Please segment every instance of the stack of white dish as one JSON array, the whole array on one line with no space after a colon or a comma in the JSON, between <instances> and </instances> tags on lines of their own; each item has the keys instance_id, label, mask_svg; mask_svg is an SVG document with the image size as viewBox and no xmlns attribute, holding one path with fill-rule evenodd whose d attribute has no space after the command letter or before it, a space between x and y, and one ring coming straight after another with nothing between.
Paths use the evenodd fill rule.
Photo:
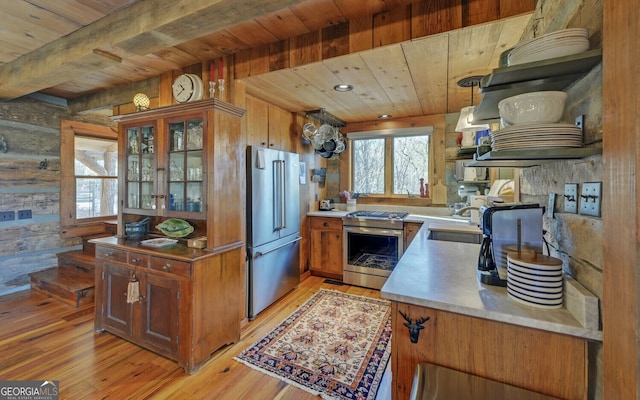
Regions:
<instances>
[{"instance_id":1,"label":"stack of white dish","mask_svg":"<svg viewBox=\"0 0 640 400\"><path fill-rule=\"evenodd\" d=\"M574 54L580 53L589 49L589 39L587 29L581 28L570 28L549 33L517 44L509 53L507 61L510 66Z\"/></svg>"},{"instance_id":2,"label":"stack of white dish","mask_svg":"<svg viewBox=\"0 0 640 400\"><path fill-rule=\"evenodd\" d=\"M507 257L507 291L509 298L531 306L550 309L563 307L563 284L562 261L556 258L530 252L510 252Z\"/></svg>"},{"instance_id":3,"label":"stack of white dish","mask_svg":"<svg viewBox=\"0 0 640 400\"><path fill-rule=\"evenodd\" d=\"M509 126L491 133L492 145L492 150L500 150L532 148L568 147L577 148L582 147L582 132L580 128L574 125L568 124L524 124L520 125Z\"/></svg>"}]
</instances>

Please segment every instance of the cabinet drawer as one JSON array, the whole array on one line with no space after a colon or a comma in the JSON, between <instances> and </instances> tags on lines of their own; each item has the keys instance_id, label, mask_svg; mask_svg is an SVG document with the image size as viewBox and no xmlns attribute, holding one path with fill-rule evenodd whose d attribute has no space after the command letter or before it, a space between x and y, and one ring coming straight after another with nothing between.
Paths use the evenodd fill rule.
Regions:
<instances>
[{"instance_id":1,"label":"cabinet drawer","mask_svg":"<svg viewBox=\"0 0 640 400\"><path fill-rule=\"evenodd\" d=\"M132 252L128 252L128 264L141 267L146 268L149 266L149 256L144 254Z\"/></svg>"},{"instance_id":2,"label":"cabinet drawer","mask_svg":"<svg viewBox=\"0 0 640 400\"><path fill-rule=\"evenodd\" d=\"M154 270L162 271L172 273L186 277L190 277L191 273L191 263L169 259L160 258L156 257L152 257L150 261L150 268Z\"/></svg>"},{"instance_id":3,"label":"cabinet drawer","mask_svg":"<svg viewBox=\"0 0 640 400\"><path fill-rule=\"evenodd\" d=\"M113 249L115 248L98 246L96 248L96 258L100 258L123 263L127 263L127 256L128 252L123 250Z\"/></svg>"},{"instance_id":4,"label":"cabinet drawer","mask_svg":"<svg viewBox=\"0 0 640 400\"><path fill-rule=\"evenodd\" d=\"M341 218L325 218L319 217L317 218L311 218L310 225L311 229L330 230L343 230L343 222Z\"/></svg>"}]
</instances>

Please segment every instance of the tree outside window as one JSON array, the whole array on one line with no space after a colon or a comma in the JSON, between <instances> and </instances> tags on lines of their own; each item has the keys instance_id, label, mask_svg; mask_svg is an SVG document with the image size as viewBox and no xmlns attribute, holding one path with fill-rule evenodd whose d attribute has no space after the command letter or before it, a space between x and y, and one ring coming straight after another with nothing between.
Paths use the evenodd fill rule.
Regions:
<instances>
[{"instance_id":1,"label":"tree outside window","mask_svg":"<svg viewBox=\"0 0 640 400\"><path fill-rule=\"evenodd\" d=\"M353 191L364 194L373 195L396 196L415 196L420 195L420 178L426 185L429 174L429 133L414 134L406 136L399 134L378 138L369 137L352 139L351 146L352 155Z\"/></svg>"},{"instance_id":2,"label":"tree outside window","mask_svg":"<svg viewBox=\"0 0 640 400\"><path fill-rule=\"evenodd\" d=\"M420 195L420 179L424 179L424 183L428 183L429 136L425 135L423 136L397 137L393 137L393 194Z\"/></svg>"}]
</instances>

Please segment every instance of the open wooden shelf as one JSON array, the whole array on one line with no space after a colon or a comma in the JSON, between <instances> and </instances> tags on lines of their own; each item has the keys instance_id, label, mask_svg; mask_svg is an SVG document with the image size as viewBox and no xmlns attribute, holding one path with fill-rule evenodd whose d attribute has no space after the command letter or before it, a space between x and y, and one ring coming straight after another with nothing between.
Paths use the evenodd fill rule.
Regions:
<instances>
[{"instance_id":1,"label":"open wooden shelf","mask_svg":"<svg viewBox=\"0 0 640 400\"><path fill-rule=\"evenodd\" d=\"M548 162L566 159L578 159L602 153L602 149L594 147L584 147L582 148L535 148L519 150L509 150L491 151L476 157L464 165L467 167L514 167L516 168L533 166Z\"/></svg>"},{"instance_id":2,"label":"open wooden shelf","mask_svg":"<svg viewBox=\"0 0 640 400\"><path fill-rule=\"evenodd\" d=\"M499 119L498 103L503 99L527 92L542 91L563 90L573 82L583 76L602 61L602 49L594 49L582 53L522 64L494 69L492 73L484 77L480 83L479 92L483 94L483 98L475 110L474 118L478 120L484 120Z\"/></svg>"}]
</instances>

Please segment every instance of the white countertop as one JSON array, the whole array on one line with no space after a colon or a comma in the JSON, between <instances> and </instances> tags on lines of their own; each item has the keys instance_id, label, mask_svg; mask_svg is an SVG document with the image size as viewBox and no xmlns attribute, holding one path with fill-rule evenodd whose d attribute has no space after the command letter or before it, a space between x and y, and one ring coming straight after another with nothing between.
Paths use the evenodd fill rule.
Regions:
<instances>
[{"instance_id":1,"label":"white countertop","mask_svg":"<svg viewBox=\"0 0 640 400\"><path fill-rule=\"evenodd\" d=\"M391 300L476 317L599 341L602 341L602 331L584 328L566 308L554 309L545 309L524 305L508 298L506 288L480 284L477 278L476 270L479 245L466 243L428 240L428 227L423 226L399 262L381 290L382 297Z\"/></svg>"},{"instance_id":2,"label":"white countertop","mask_svg":"<svg viewBox=\"0 0 640 400\"><path fill-rule=\"evenodd\" d=\"M422 223L426 222L431 223L435 223L459 225L468 225L470 228L475 226L469 224L468 219L458 218L446 215L444 216L431 215L415 214L411 213L405 218L405 222L415 222ZM343 218L349 212L339 209L334 209L330 211L310 211L305 215L310 216Z\"/></svg>"},{"instance_id":3,"label":"white countertop","mask_svg":"<svg viewBox=\"0 0 640 400\"><path fill-rule=\"evenodd\" d=\"M347 211L334 209L335 210L327 211L311 211L307 212L307 216L311 216L330 217L334 217L341 218L345 216L348 212Z\"/></svg>"}]
</instances>

